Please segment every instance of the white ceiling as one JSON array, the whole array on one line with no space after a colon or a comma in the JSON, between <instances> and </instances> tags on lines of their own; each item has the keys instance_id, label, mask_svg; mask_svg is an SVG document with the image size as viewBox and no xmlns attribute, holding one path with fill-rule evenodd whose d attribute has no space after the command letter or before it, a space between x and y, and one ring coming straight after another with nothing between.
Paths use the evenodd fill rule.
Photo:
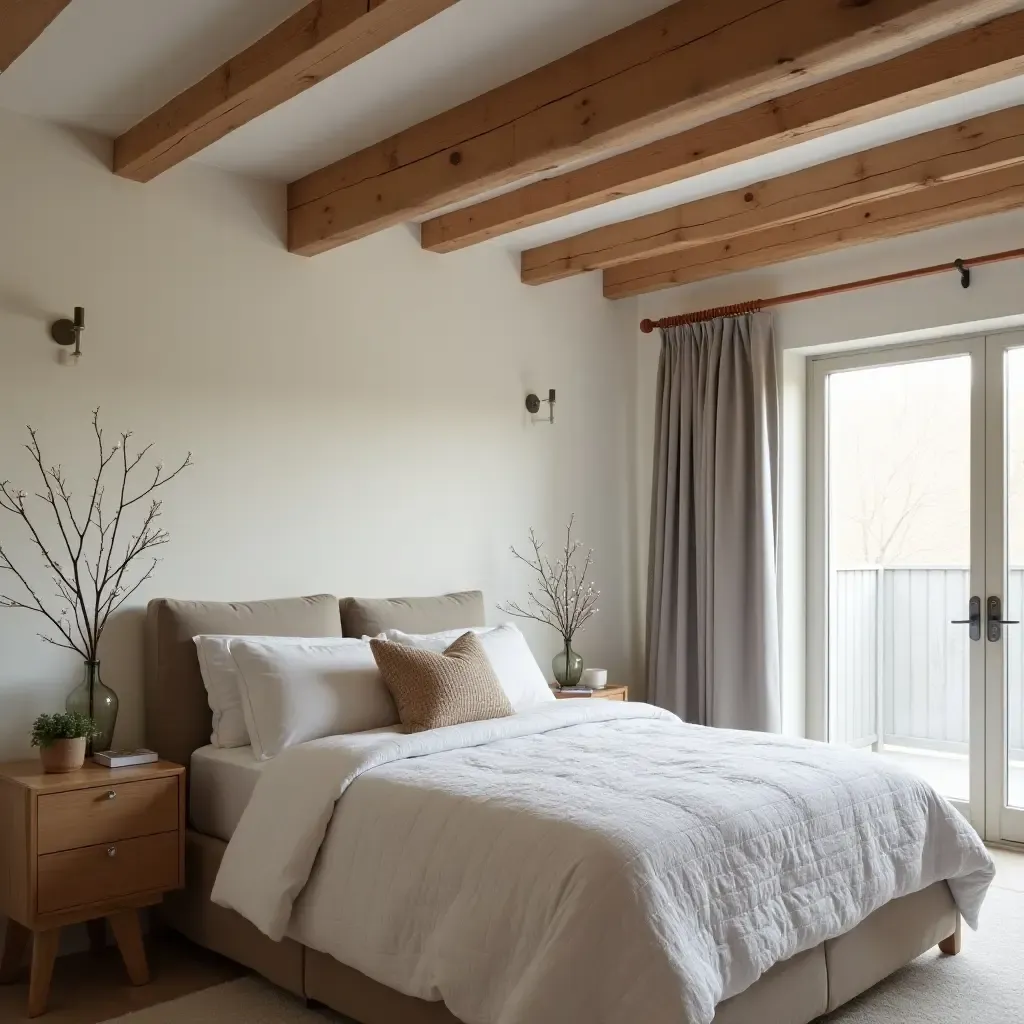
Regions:
<instances>
[{"instance_id":1,"label":"white ceiling","mask_svg":"<svg viewBox=\"0 0 1024 1024\"><path fill-rule=\"evenodd\" d=\"M114 136L120 134L305 5L302 0L74 0L0 79L0 106L28 115Z\"/></svg>"},{"instance_id":2,"label":"white ceiling","mask_svg":"<svg viewBox=\"0 0 1024 1024\"><path fill-rule=\"evenodd\" d=\"M517 77L671 4L671 0L461 0L454 6L348 68L223 139L196 158L228 170L287 182ZM0 105L22 113L111 135L120 134L300 8L305 0L74 0L31 47L0 79Z\"/></svg>"},{"instance_id":3,"label":"white ceiling","mask_svg":"<svg viewBox=\"0 0 1024 1024\"><path fill-rule=\"evenodd\" d=\"M670 0L460 0L455 6L337 75L227 136L194 159L235 172L287 182L525 73L669 5ZM113 136L118 135L303 6L306 0L75 0L0 79L0 108ZM795 170L990 111L1024 103L1024 77L820 139L510 235L493 243L520 249Z\"/></svg>"}]
</instances>

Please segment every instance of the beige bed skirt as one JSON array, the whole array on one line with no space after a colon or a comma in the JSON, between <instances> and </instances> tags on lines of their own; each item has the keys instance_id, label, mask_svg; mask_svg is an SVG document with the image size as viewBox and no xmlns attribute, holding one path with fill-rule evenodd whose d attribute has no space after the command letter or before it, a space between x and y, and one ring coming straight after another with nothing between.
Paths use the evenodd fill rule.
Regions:
<instances>
[{"instance_id":1,"label":"beige bed skirt","mask_svg":"<svg viewBox=\"0 0 1024 1024\"><path fill-rule=\"evenodd\" d=\"M885 905L850 932L776 965L748 990L720 1004L714 1024L805 1024L845 1003L954 933L958 924L957 912L947 885L943 882ZM168 924L196 943L236 961L295 994L323 1004L364 1024L460 1024L441 1003L429 1003L397 993L327 956L288 939L275 944L237 914L212 904L209 897L226 845L223 841L189 830L186 842L186 890L168 895L162 913Z\"/></svg>"}]
</instances>

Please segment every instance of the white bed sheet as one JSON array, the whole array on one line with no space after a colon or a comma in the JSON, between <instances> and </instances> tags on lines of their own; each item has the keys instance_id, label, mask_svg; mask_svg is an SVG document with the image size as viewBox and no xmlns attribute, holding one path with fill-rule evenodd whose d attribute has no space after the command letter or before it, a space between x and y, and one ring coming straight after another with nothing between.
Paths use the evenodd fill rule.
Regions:
<instances>
[{"instance_id":1,"label":"white bed sheet","mask_svg":"<svg viewBox=\"0 0 1024 1024\"><path fill-rule=\"evenodd\" d=\"M227 841L231 839L267 762L257 761L250 746L227 748L206 746L196 750L192 756L190 766L190 793L189 810L191 827L201 833Z\"/></svg>"}]
</instances>

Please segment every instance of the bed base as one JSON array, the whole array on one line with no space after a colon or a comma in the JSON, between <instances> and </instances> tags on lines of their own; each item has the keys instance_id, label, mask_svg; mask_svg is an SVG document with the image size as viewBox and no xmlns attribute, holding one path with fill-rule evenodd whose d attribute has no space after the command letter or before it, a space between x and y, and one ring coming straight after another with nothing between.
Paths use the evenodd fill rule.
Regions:
<instances>
[{"instance_id":1,"label":"bed base","mask_svg":"<svg viewBox=\"0 0 1024 1024\"><path fill-rule=\"evenodd\" d=\"M719 1004L713 1024L805 1024L849 1001L932 947L954 956L961 946L961 921L946 883L942 882L883 906L853 930L774 966L748 990ZM401 994L326 956L291 940L273 943L239 915L211 903L209 897L227 843L189 830L186 837L186 890L167 896L162 913L168 924L196 943L239 962L295 995L324 1005L362 1024L461 1024L442 1003L430 1003Z\"/></svg>"}]
</instances>

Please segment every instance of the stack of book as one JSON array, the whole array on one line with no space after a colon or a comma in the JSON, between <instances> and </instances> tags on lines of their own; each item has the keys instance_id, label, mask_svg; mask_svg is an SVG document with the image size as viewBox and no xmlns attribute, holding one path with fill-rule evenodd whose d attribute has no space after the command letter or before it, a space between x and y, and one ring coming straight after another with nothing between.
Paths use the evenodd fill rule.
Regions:
<instances>
[{"instance_id":1,"label":"stack of book","mask_svg":"<svg viewBox=\"0 0 1024 1024\"><path fill-rule=\"evenodd\" d=\"M156 762L160 759L156 752L146 749L139 749L135 750L112 750L93 754L93 761L103 766L112 768L134 766Z\"/></svg>"}]
</instances>

